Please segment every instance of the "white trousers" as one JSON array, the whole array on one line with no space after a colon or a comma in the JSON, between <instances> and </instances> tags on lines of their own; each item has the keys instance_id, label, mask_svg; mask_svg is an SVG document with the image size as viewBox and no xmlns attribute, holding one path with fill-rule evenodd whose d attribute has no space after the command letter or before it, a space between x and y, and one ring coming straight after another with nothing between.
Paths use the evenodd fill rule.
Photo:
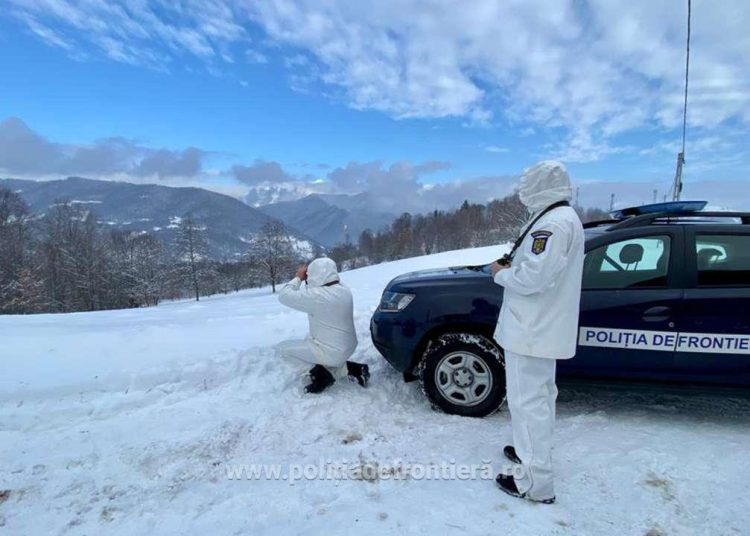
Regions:
<instances>
[{"instance_id":1,"label":"white trousers","mask_svg":"<svg viewBox=\"0 0 750 536\"><path fill-rule=\"evenodd\" d=\"M534 500L544 500L554 497L552 458L553 433L555 417L555 404L558 392L555 382L556 359L540 358L505 352L505 359L507 399L512 421L513 442L516 452L522 463L522 477L514 476L518 490Z\"/></svg>"},{"instance_id":2,"label":"white trousers","mask_svg":"<svg viewBox=\"0 0 750 536\"><path fill-rule=\"evenodd\" d=\"M339 360L330 358L315 348L313 344L307 339L301 339L299 340L290 340L282 342L275 347L277 355L286 362L300 375L306 374L315 365L319 364L324 366L333 376L337 380L347 377L347 372L346 361L342 364Z\"/></svg>"}]
</instances>

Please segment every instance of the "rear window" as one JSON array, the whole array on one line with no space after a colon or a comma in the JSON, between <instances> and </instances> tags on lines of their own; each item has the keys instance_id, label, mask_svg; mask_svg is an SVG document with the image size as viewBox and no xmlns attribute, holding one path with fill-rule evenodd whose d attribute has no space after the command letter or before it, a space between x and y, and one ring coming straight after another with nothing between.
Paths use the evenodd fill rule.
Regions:
<instances>
[{"instance_id":1,"label":"rear window","mask_svg":"<svg viewBox=\"0 0 750 536\"><path fill-rule=\"evenodd\" d=\"M719 287L745 287L750 286L750 235L719 235L701 234L696 237L696 246L698 281L698 286Z\"/></svg>"}]
</instances>

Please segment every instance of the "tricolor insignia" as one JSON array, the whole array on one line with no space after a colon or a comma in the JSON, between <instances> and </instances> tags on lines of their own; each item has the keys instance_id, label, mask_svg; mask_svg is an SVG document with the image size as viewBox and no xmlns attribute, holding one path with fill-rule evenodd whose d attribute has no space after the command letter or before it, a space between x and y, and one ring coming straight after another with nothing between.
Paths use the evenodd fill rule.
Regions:
<instances>
[{"instance_id":1,"label":"tricolor insignia","mask_svg":"<svg viewBox=\"0 0 750 536\"><path fill-rule=\"evenodd\" d=\"M552 234L552 232L546 231L538 231L531 233L532 239L532 253L538 255L545 251L548 239Z\"/></svg>"}]
</instances>

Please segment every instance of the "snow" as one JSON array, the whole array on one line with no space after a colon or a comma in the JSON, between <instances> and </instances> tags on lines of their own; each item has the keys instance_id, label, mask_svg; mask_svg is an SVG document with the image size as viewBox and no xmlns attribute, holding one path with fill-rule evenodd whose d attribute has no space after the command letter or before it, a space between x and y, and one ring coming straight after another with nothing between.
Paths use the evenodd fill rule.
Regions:
<instances>
[{"instance_id":1,"label":"snow","mask_svg":"<svg viewBox=\"0 0 750 536\"><path fill-rule=\"evenodd\" d=\"M312 258L314 250L313 244L310 241L298 239L292 236L288 236L289 239L292 245L292 247L301 257L306 258Z\"/></svg>"},{"instance_id":2,"label":"snow","mask_svg":"<svg viewBox=\"0 0 750 536\"><path fill-rule=\"evenodd\" d=\"M169 225L167 225L167 228L172 229L178 229L183 219L179 216L173 216L169 218Z\"/></svg>"},{"instance_id":3,"label":"snow","mask_svg":"<svg viewBox=\"0 0 750 536\"><path fill-rule=\"evenodd\" d=\"M57 202L48 206L53 207L72 205L79 204L100 204L103 202L100 200L82 200L74 199L73 200L57 203Z\"/></svg>"},{"instance_id":4,"label":"snow","mask_svg":"<svg viewBox=\"0 0 750 536\"><path fill-rule=\"evenodd\" d=\"M747 502L749 469L750 401L733 392L719 394L574 384L561 385L556 436L557 504L550 506L529 504L504 495L487 478L418 479L418 464L492 465L492 474L504 466L500 449L509 441L509 419L506 410L480 421L432 412L416 383L404 384L373 348L368 335L369 318L386 283L396 275L417 269L486 262L501 256L500 248L481 248L399 261L343 273L342 280L353 288L360 345L354 359L371 365L372 382L368 390L343 381L318 397L302 395L301 380L274 359L273 345L287 338L305 336L305 316L283 308L268 289L163 304L155 308L64 315L0 316L0 416L0 528L9 534L536 534L742 534L750 524ZM230 479L227 472L247 464L279 464L285 471L324 463L381 464L380 474L355 472L351 480L308 480Z\"/></svg>"}]
</instances>

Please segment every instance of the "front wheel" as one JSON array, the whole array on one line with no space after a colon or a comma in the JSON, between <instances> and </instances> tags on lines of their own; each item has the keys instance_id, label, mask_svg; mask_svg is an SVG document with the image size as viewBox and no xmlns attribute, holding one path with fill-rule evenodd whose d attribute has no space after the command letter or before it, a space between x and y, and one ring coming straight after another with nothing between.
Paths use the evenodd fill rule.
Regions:
<instances>
[{"instance_id":1,"label":"front wheel","mask_svg":"<svg viewBox=\"0 0 750 536\"><path fill-rule=\"evenodd\" d=\"M420 376L424 392L432 404L446 413L474 417L483 417L491 414L500 408L505 399L505 384L504 361L502 352L492 341L480 335L465 333L449 333L441 336L430 343L423 356L420 367Z\"/></svg>"}]
</instances>

